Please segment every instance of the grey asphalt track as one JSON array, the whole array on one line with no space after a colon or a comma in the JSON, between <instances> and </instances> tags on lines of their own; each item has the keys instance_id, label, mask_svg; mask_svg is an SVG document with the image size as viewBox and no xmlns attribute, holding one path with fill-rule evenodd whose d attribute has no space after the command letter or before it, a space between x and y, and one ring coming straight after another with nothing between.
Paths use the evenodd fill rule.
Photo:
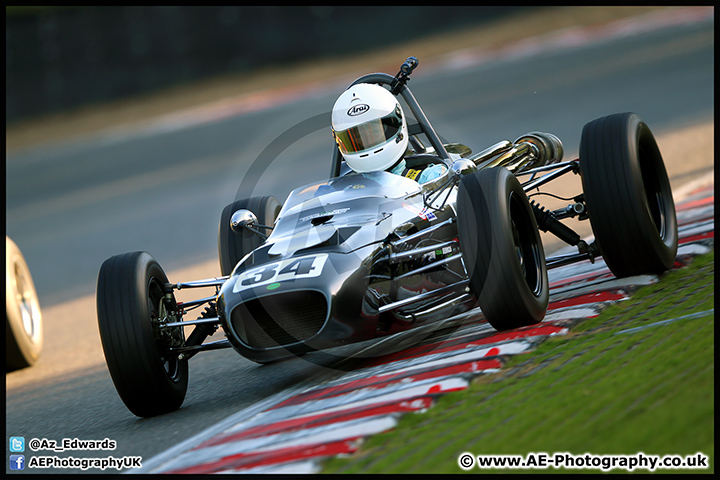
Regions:
<instances>
[{"instance_id":1,"label":"grey asphalt track","mask_svg":"<svg viewBox=\"0 0 720 480\"><path fill-rule=\"evenodd\" d=\"M250 166L279 135L311 117L327 113L345 85L332 85L289 103L189 127L123 135L103 136L11 153L6 160L6 231L23 250L33 276L44 311L69 300L93 295L99 267L108 256L135 250L147 250L169 271L217 259L217 225L222 208L238 195L238 188ZM579 47L494 59L478 65L446 71L432 68L423 73L422 62L409 85L438 132L449 141L459 141L478 151L502 139L512 140L534 129L553 133L563 140L567 159L577 155L582 126L589 121L614 112L636 111L657 134L714 120L714 24L710 21L623 37ZM141 455L147 459L220 419L312 374L332 375L332 371L300 359L259 367L229 350L198 355L190 364L190 391L180 411L152 419L136 419L124 408L103 365L67 370L33 381L33 369L9 374L6 416L7 434L35 438L115 439L119 445L114 452L73 452L73 456ZM296 142L267 167L252 194L273 194L282 201L291 189L328 176L332 141L328 126ZM70 317L49 330L67 332L60 336L46 339L46 349L56 348L57 341L81 355L84 348L99 348L97 331ZM683 182L712 171L712 153L706 159L666 158L666 163L686 162L688 166L676 169ZM92 309L78 313L78 317L95 317ZM47 324L60 321L46 316Z\"/></svg>"}]
</instances>

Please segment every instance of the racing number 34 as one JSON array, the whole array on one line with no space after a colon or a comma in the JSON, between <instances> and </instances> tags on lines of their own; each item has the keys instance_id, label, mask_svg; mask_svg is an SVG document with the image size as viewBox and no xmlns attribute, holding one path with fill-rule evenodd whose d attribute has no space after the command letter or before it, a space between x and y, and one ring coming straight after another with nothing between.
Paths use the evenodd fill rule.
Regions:
<instances>
[{"instance_id":1,"label":"racing number 34","mask_svg":"<svg viewBox=\"0 0 720 480\"><path fill-rule=\"evenodd\" d=\"M301 278L307 278L320 276L327 258L327 254L316 255L287 259L280 262L268 264L243 272L239 275L233 290L234 292L238 292L247 288L251 288L271 283L279 282Z\"/></svg>"},{"instance_id":2,"label":"racing number 34","mask_svg":"<svg viewBox=\"0 0 720 480\"><path fill-rule=\"evenodd\" d=\"M305 257L293 260L291 263L283 267L279 272L276 269L283 264L273 264L264 266L258 270L254 270L248 274L251 275L243 280L240 285L247 286L251 286L255 284L261 284L267 281L274 279L276 275L292 274L292 276L307 275L314 269L313 264L315 257Z\"/></svg>"}]
</instances>

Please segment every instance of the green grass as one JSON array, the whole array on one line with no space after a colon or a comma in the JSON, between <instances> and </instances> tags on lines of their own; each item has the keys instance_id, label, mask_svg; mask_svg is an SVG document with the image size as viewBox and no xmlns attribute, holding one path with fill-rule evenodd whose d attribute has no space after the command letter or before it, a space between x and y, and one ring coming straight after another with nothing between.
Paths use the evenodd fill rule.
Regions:
<instances>
[{"instance_id":1,"label":"green grass","mask_svg":"<svg viewBox=\"0 0 720 480\"><path fill-rule=\"evenodd\" d=\"M324 463L322 473L461 473L457 458L464 452L480 455L500 454L524 456L532 452L607 455L613 454L632 455L642 452L647 455L692 455L700 452L709 457L709 468L697 470L654 470L658 472L714 473L714 315L710 313L699 318L683 319L660 325L650 324L714 308L714 251L695 258L689 266L663 275L659 283L641 288L628 300L611 305L599 316L574 326L568 335L548 338L533 352L512 358L500 373L477 377L468 389L440 397L437 404L424 413L404 415L394 430L367 438L357 453L344 458L332 458ZM524 470L533 473L598 473L602 470L560 470L549 468ZM617 333L637 326L648 326L638 331ZM490 473L494 471L475 468L468 473ZM521 473L519 469L507 469L494 472ZM626 473L621 468L613 473Z\"/></svg>"}]
</instances>

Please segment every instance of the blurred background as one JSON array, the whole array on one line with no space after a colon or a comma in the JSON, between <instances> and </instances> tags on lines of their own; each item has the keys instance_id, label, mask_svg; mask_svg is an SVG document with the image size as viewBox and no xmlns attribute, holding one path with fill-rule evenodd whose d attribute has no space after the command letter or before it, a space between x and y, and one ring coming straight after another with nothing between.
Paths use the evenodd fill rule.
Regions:
<instances>
[{"instance_id":1,"label":"blurred background","mask_svg":"<svg viewBox=\"0 0 720 480\"><path fill-rule=\"evenodd\" d=\"M6 121L12 123L39 115L74 109L94 103L112 101L223 75L244 73L272 65L288 67L310 60L354 54L464 27L481 24L520 11L513 7L375 7L258 7L209 6L205 7L150 6L146 7L6 7Z\"/></svg>"}]
</instances>

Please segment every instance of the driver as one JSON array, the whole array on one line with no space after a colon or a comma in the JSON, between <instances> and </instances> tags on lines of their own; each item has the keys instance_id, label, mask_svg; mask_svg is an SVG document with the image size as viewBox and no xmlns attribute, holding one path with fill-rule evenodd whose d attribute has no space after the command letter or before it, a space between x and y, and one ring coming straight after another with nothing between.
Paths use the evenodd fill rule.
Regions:
<instances>
[{"instance_id":1,"label":"driver","mask_svg":"<svg viewBox=\"0 0 720 480\"><path fill-rule=\"evenodd\" d=\"M443 175L447 167L442 164L432 164L422 169L408 169L404 158L408 150L408 127L401 107L394 95L380 85L360 83L350 87L337 100L332 111L332 131L340 152L351 169L358 173L364 173L383 170L415 180L421 184L428 182Z\"/></svg>"}]
</instances>

